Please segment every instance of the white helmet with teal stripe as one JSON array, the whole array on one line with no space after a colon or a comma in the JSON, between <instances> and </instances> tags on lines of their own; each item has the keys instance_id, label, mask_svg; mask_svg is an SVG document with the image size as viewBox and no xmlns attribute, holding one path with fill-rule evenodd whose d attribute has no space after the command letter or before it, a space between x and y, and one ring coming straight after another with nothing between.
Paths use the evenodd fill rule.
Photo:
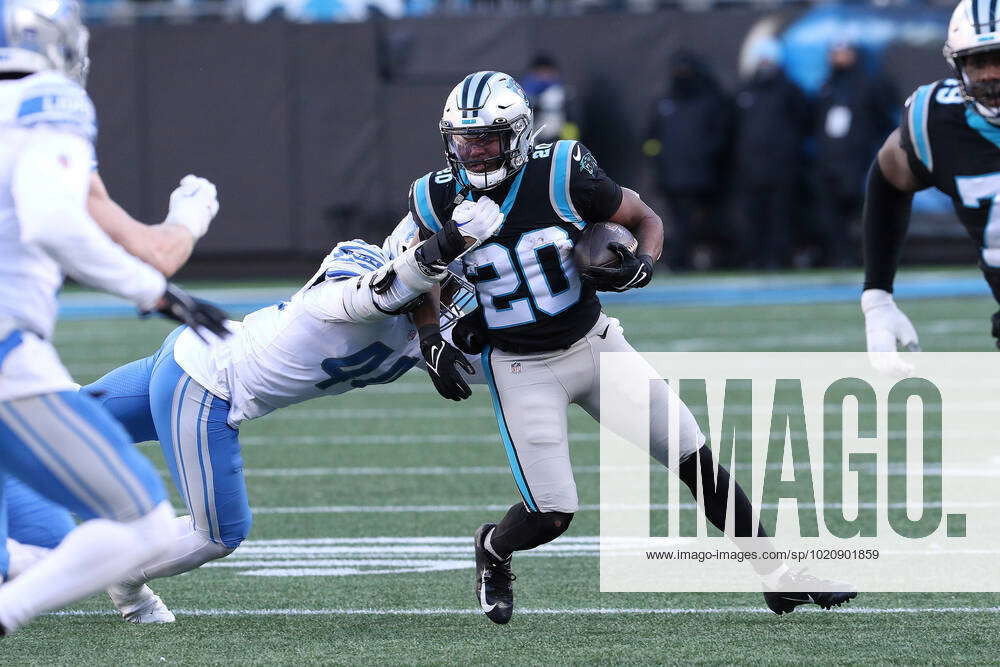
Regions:
<instances>
[{"instance_id":1,"label":"white helmet with teal stripe","mask_svg":"<svg viewBox=\"0 0 1000 667\"><path fill-rule=\"evenodd\" d=\"M0 73L28 74L48 70L58 71L83 84L89 62L87 55L89 33L82 23L79 4L74 0L0 0Z\"/></svg>"},{"instance_id":2,"label":"white helmet with teal stripe","mask_svg":"<svg viewBox=\"0 0 1000 667\"><path fill-rule=\"evenodd\" d=\"M445 155L459 185L469 190L488 190L499 185L525 165L530 155L533 136L533 114L523 89L512 77L502 72L480 71L467 76L448 94L439 128L445 144Z\"/></svg>"},{"instance_id":3,"label":"white helmet with teal stripe","mask_svg":"<svg viewBox=\"0 0 1000 667\"><path fill-rule=\"evenodd\" d=\"M1000 7L995 0L961 0L953 12L949 25L947 38L943 51L944 57L956 72L963 97L976 111L991 123L1000 124Z\"/></svg>"}]
</instances>

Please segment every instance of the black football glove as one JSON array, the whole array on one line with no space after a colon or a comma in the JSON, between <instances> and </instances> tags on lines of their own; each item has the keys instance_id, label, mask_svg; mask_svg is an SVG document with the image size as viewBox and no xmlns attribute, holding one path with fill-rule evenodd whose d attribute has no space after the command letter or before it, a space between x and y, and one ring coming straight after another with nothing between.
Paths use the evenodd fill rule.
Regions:
<instances>
[{"instance_id":1,"label":"black football glove","mask_svg":"<svg viewBox=\"0 0 1000 667\"><path fill-rule=\"evenodd\" d=\"M623 292L630 289L645 287L651 280L654 269L654 261L649 255L636 255L623 244L616 242L610 242L607 247L619 256L620 261L617 267L590 267L582 270L581 275L584 281L590 284L598 291L604 291Z\"/></svg>"},{"instance_id":2,"label":"black football glove","mask_svg":"<svg viewBox=\"0 0 1000 667\"><path fill-rule=\"evenodd\" d=\"M992 315L992 335L996 340L996 345L999 350L1000 348L1000 311L997 312Z\"/></svg>"},{"instance_id":3,"label":"black football glove","mask_svg":"<svg viewBox=\"0 0 1000 667\"><path fill-rule=\"evenodd\" d=\"M452 331L452 339L455 346L464 353L471 355L479 355L485 347L487 340L482 318L478 310L461 317L456 323Z\"/></svg>"},{"instance_id":4,"label":"black football glove","mask_svg":"<svg viewBox=\"0 0 1000 667\"><path fill-rule=\"evenodd\" d=\"M429 374L436 389L441 396L447 399L457 401L469 398L472 392L456 366L460 366L470 374L474 374L475 370L462 353L444 340L439 331L421 331L420 348Z\"/></svg>"},{"instance_id":5,"label":"black football glove","mask_svg":"<svg viewBox=\"0 0 1000 667\"><path fill-rule=\"evenodd\" d=\"M228 318L225 312L210 303L195 298L179 287L171 283L167 283L166 290L155 310L168 318L189 326L204 341L203 331L207 331L221 338L231 335L224 325Z\"/></svg>"}]
</instances>

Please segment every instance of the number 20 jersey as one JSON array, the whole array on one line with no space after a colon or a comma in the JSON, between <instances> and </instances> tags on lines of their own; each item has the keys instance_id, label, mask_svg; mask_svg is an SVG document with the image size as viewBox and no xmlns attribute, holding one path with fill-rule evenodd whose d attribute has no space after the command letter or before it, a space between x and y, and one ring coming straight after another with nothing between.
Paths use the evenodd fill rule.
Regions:
<instances>
[{"instance_id":1,"label":"number 20 jersey","mask_svg":"<svg viewBox=\"0 0 1000 667\"><path fill-rule=\"evenodd\" d=\"M937 188L951 198L957 215L966 230L980 249L983 265L1000 268L1000 128L989 123L964 102L956 79L946 79L919 87L907 101L900 128L901 142L911 169L922 182Z\"/></svg>"},{"instance_id":2,"label":"number 20 jersey","mask_svg":"<svg viewBox=\"0 0 1000 667\"><path fill-rule=\"evenodd\" d=\"M492 345L508 352L527 353L566 349L586 334L596 321L602 307L593 288L582 282L573 261L573 247L587 223L606 221L619 209L623 190L601 170L592 154L580 142L566 140L535 146L527 164L499 187L469 197L488 196L500 205L506 219L496 235L462 258L466 276L476 289L479 316L483 318ZM423 175L410 186L409 207L414 220L420 225L423 239L440 228L442 222L449 220L459 188L449 169Z\"/></svg>"}]
</instances>

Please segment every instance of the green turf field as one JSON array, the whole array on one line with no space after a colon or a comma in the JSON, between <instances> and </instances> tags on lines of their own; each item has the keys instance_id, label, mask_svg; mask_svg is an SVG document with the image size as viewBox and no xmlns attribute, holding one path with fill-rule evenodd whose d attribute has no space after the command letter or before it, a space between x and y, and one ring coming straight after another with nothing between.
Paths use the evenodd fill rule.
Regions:
<instances>
[{"instance_id":1,"label":"green turf field","mask_svg":"<svg viewBox=\"0 0 1000 667\"><path fill-rule=\"evenodd\" d=\"M996 662L995 643L1000 630L1000 607L993 595L862 595L841 612L799 612L780 618L765 612L760 595L657 595L598 593L597 427L575 407L569 422L582 509L558 549L543 550L514 559L518 611L508 627L494 626L479 612L472 594L471 534L482 521L496 520L517 497L484 387L462 405L439 400L426 378L413 371L395 384L305 404L245 425L241 433L251 501L256 510L253 538L229 559L153 586L179 617L173 626L145 627L126 625L111 614L108 599L96 596L63 615L45 617L0 644L0 664L135 664L470 663L849 662L880 663ZM862 350L863 324L856 302L811 306L676 308L625 306L607 309L620 318L636 347L650 351L697 350ZM152 353L170 327L164 322L104 319L62 322L56 339L64 360L79 381L88 381L119 364ZM990 298L919 300L904 304L927 350L989 350ZM142 448L163 468L158 450L148 445Z\"/></svg>"}]
</instances>

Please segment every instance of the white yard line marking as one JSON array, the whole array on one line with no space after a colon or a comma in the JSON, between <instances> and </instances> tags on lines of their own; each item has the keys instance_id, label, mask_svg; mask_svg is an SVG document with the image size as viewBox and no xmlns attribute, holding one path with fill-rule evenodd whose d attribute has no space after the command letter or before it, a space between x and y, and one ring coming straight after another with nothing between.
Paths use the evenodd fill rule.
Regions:
<instances>
[{"instance_id":1,"label":"white yard line marking","mask_svg":"<svg viewBox=\"0 0 1000 667\"><path fill-rule=\"evenodd\" d=\"M377 420L422 418L429 419L453 419L494 418L495 414L493 408L479 407L463 408L364 408L360 407L322 408L291 408L275 412L265 418L269 421L280 420L297 421L309 419L363 419L368 418Z\"/></svg>"},{"instance_id":2,"label":"white yard line marking","mask_svg":"<svg viewBox=\"0 0 1000 667\"><path fill-rule=\"evenodd\" d=\"M481 615L481 611L473 608L461 609L435 608L383 608L333 608L327 609L280 608L274 609L178 609L171 610L178 616L204 616L208 617L229 616L450 616ZM643 615L750 614L773 614L764 607L655 608L608 608L586 607L582 608L518 608L517 615ZM1000 613L1000 607L903 607L899 608L883 607L856 607L846 606L825 613L832 614L861 614L984 613ZM113 611L95 610L67 610L53 613L57 616L98 616L113 615ZM797 613L819 613L823 610L806 608Z\"/></svg>"},{"instance_id":3,"label":"white yard line marking","mask_svg":"<svg viewBox=\"0 0 1000 667\"><path fill-rule=\"evenodd\" d=\"M511 475L509 466L421 466L419 467L358 467L274 468L250 468L243 470L246 477L283 477L348 476L442 476L465 475ZM599 466L575 466L574 473L595 474L601 471Z\"/></svg>"},{"instance_id":4,"label":"white yard line marking","mask_svg":"<svg viewBox=\"0 0 1000 667\"><path fill-rule=\"evenodd\" d=\"M270 507L252 507L255 515L375 513L402 513L489 512L506 511L510 505L493 504L489 505L345 505ZM989 508L1000 507L1000 503L987 501L977 502L950 503L946 506L950 509L967 508ZM681 503L677 505L655 503L648 506L651 510L661 510L681 508L696 509L699 505L692 503ZM910 507L905 503L878 504L872 503L860 503L859 507L866 508L878 507L901 508ZM579 511L598 511L601 507L596 504L584 504L579 507ZM642 509L646 507L641 505L628 506L614 505L614 509ZM763 508L777 508L777 503L762 504ZM802 503L800 507L815 507L814 503ZM841 505L828 503L823 507L838 507ZM927 507L939 506L939 503L928 503ZM184 508L175 508L179 512L185 512Z\"/></svg>"},{"instance_id":5,"label":"white yard line marking","mask_svg":"<svg viewBox=\"0 0 1000 667\"><path fill-rule=\"evenodd\" d=\"M245 436L240 438L241 444L247 446L336 446L362 445L457 444L500 444L500 435L491 429L491 433L469 434L430 434L422 435L397 433L335 436L327 435L277 436ZM570 439L576 441L598 442L598 435L595 431L590 433L570 433Z\"/></svg>"}]
</instances>

